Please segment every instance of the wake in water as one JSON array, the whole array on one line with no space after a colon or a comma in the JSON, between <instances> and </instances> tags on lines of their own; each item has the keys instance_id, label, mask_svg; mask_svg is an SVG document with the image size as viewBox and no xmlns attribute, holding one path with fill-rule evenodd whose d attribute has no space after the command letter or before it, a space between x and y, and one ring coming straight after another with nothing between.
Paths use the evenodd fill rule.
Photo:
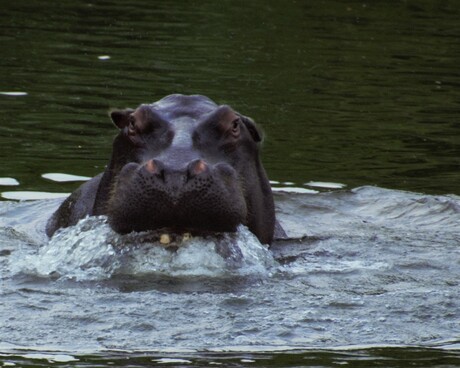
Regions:
<instances>
[{"instance_id":1,"label":"wake in water","mask_svg":"<svg viewBox=\"0 0 460 368\"><path fill-rule=\"evenodd\" d=\"M105 216L85 218L76 225L62 230L55 234L49 242L39 249L37 253L20 258L14 257L10 260L10 270L16 274L20 273L43 277L73 279L78 281L107 279L115 275L135 275L152 274L174 276L221 276L255 274L270 274L270 269L277 264L268 248L260 243L254 235L244 226L240 226L236 233L224 233L211 236L195 237L187 236L165 241L159 232L146 232L121 235L113 231L108 224Z\"/></svg>"}]
</instances>

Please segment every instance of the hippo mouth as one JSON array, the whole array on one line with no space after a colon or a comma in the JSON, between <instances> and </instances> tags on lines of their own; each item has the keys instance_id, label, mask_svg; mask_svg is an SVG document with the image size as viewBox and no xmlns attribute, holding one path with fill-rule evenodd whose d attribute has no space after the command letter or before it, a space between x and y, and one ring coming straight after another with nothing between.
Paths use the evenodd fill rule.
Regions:
<instances>
[{"instance_id":1,"label":"hippo mouth","mask_svg":"<svg viewBox=\"0 0 460 368\"><path fill-rule=\"evenodd\" d=\"M227 164L218 164L212 167L200 160L190 165L186 170L178 171L160 172L157 161L151 160L142 165L130 163L123 168L112 192L108 208L108 220L112 229L121 234L163 229L165 234L180 234L203 235L211 233L235 232L238 225L246 223L247 209L243 194L235 170Z\"/></svg>"},{"instance_id":2,"label":"hippo mouth","mask_svg":"<svg viewBox=\"0 0 460 368\"><path fill-rule=\"evenodd\" d=\"M195 239L212 239L213 241L225 239L225 235L229 232L185 232L178 232L175 230L167 228L161 228L163 229L158 229L141 232L134 232L123 235L123 246L130 243L139 245L142 244L153 244L161 246L166 249L171 251L175 251L191 242ZM221 244L223 247L225 244Z\"/></svg>"},{"instance_id":3,"label":"hippo mouth","mask_svg":"<svg viewBox=\"0 0 460 368\"><path fill-rule=\"evenodd\" d=\"M204 234L185 232L181 233L167 228L163 228L161 229L151 230L143 232L133 233L134 239L138 244L143 243L155 243L159 244L164 247L172 250L177 249L189 241L196 236L200 236L204 237L206 235Z\"/></svg>"}]
</instances>

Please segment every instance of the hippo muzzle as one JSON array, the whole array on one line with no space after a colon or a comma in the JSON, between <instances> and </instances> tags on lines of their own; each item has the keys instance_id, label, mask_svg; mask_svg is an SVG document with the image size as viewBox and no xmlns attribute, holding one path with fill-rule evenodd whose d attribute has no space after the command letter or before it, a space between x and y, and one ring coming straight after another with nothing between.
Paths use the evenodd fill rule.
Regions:
<instances>
[{"instance_id":1,"label":"hippo muzzle","mask_svg":"<svg viewBox=\"0 0 460 368\"><path fill-rule=\"evenodd\" d=\"M272 192L266 174L259 157L260 133L254 122L225 105L219 106L205 96L170 95L152 104L141 104L138 108L112 111L111 118L120 131L114 140L111 158L104 172L79 188L65 201L48 222L47 233L50 237L58 228L72 225L87 215L107 215L111 228L120 233L161 229L165 228L178 232L202 233L235 231L239 224L245 225L264 243L271 243L274 234L275 218Z\"/></svg>"},{"instance_id":2,"label":"hippo muzzle","mask_svg":"<svg viewBox=\"0 0 460 368\"><path fill-rule=\"evenodd\" d=\"M228 232L235 231L238 225L244 223L247 216L247 210L242 189L239 185L237 173L230 165L222 163L210 165L201 159L194 160L181 169L177 169L168 167L156 159L152 159L141 165L132 163L126 165L119 174L110 199L107 212L109 223L114 230L120 233L127 233L133 231L142 231L163 228L167 228L174 232Z\"/></svg>"}]
</instances>

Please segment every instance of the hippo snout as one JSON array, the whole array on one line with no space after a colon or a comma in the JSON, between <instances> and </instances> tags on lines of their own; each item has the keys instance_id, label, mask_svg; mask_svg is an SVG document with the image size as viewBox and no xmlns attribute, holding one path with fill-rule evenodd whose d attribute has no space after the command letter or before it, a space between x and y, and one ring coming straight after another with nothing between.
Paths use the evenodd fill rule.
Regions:
<instances>
[{"instance_id":1,"label":"hippo snout","mask_svg":"<svg viewBox=\"0 0 460 368\"><path fill-rule=\"evenodd\" d=\"M142 164L129 163L121 170L114 188L108 208L109 223L114 230L121 233L167 228L177 231L204 232L213 231L223 232L228 231L235 231L238 225L245 222L247 215L247 210L236 171L229 165L221 163L212 166L202 159L196 159L188 163L181 169L171 168L158 159L151 159Z\"/></svg>"},{"instance_id":2,"label":"hippo snout","mask_svg":"<svg viewBox=\"0 0 460 368\"><path fill-rule=\"evenodd\" d=\"M166 167L164 163L156 159L152 159L143 164L143 168L154 177L150 179L162 181L166 189L166 186L173 197L173 192L180 193L183 188L189 181L193 181L198 176L202 176L196 180L204 180L207 174L209 174L209 168L205 161L198 159L191 162L182 170L176 170ZM197 185L195 183L191 185Z\"/></svg>"}]
</instances>

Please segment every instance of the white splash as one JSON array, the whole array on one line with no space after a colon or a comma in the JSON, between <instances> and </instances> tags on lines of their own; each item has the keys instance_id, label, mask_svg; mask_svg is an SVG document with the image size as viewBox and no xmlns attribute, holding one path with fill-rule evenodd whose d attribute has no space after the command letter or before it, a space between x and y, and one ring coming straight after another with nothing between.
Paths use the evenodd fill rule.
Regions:
<instances>
[{"instance_id":1,"label":"white splash","mask_svg":"<svg viewBox=\"0 0 460 368\"><path fill-rule=\"evenodd\" d=\"M85 280L102 280L118 274L138 275L151 274L174 276L217 276L257 274L270 274L270 270L276 266L276 262L267 247L261 244L253 234L244 226L240 226L237 232L217 234L213 236L185 238L187 240L175 240L166 247L159 242L159 234L154 232L135 233L120 235L114 232L107 223L107 217L102 216L84 218L77 225L58 231L49 242L39 249L37 253L20 259L12 256L9 267L14 274L22 273L45 277Z\"/></svg>"}]
</instances>

